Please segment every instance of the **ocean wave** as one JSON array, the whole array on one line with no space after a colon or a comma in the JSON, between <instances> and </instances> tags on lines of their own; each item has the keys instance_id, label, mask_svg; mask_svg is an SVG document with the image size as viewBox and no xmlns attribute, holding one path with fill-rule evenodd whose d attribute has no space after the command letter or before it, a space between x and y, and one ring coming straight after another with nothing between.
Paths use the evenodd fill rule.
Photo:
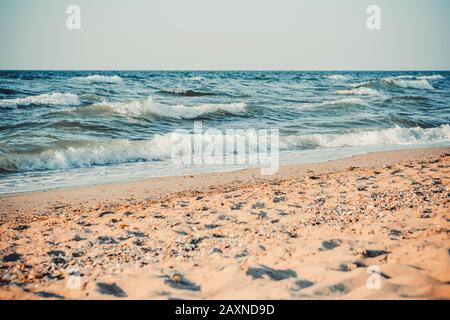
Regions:
<instances>
[{"instance_id":1,"label":"ocean wave","mask_svg":"<svg viewBox=\"0 0 450 320\"><path fill-rule=\"evenodd\" d=\"M412 80L408 79L392 78L386 78L382 80L388 83L393 84L399 87L405 88L422 89L432 90L435 88L425 79L416 79Z\"/></svg>"},{"instance_id":2,"label":"ocean wave","mask_svg":"<svg viewBox=\"0 0 450 320\"><path fill-rule=\"evenodd\" d=\"M128 163L154 161L167 160L176 157L186 156L179 151L192 149L194 139L198 139L199 135L175 132L163 134L157 134L152 138L148 140L133 141L127 140L87 141L73 141L59 142L57 147L52 147L36 152L16 152L0 153L0 172L20 172L50 170L93 167L91 166L114 165ZM219 137L234 142L237 137L245 137L248 141L252 141L249 148L244 151L257 152L251 146L256 147L258 138L257 134L246 136L238 134L234 135L211 134L201 136L204 148L209 147L218 141ZM227 155L234 155L234 149L230 151ZM231 144L224 142L221 147Z\"/></svg>"},{"instance_id":3,"label":"ocean wave","mask_svg":"<svg viewBox=\"0 0 450 320\"><path fill-rule=\"evenodd\" d=\"M157 134L149 140L134 141L126 140L84 141L71 141L61 142L55 147L50 147L43 150L31 152L0 152L0 172L20 172L80 168L128 163L167 160L193 155L191 153L187 155L182 153L183 149L192 151L193 141L198 137L193 134L174 132L163 134ZM408 145L445 142L450 141L450 126L446 124L439 127L423 129L418 127L410 128L402 128L398 127L371 131L357 131L342 133L280 136L280 150L297 150L323 148L332 148L383 145ZM237 140L237 136L245 137L248 147L244 152L248 154L257 152L257 143L262 137L255 134L235 135L209 134L211 135L202 135L203 146L215 151L217 142L221 148ZM222 150L221 156L235 155L234 150Z\"/></svg>"},{"instance_id":4,"label":"ocean wave","mask_svg":"<svg viewBox=\"0 0 450 320\"><path fill-rule=\"evenodd\" d=\"M80 102L78 97L76 94L68 93L62 93L56 92L54 93L37 95L35 96L30 96L23 98L10 99L6 99L0 100L0 107L12 107L34 105L78 105Z\"/></svg>"},{"instance_id":5,"label":"ocean wave","mask_svg":"<svg viewBox=\"0 0 450 320\"><path fill-rule=\"evenodd\" d=\"M161 104L152 100L152 97L145 100L135 100L127 102L106 102L95 104L89 106L76 109L75 112L82 113L88 113L97 114L110 112L125 116L141 118L157 117L177 119L195 119L209 114L224 113L236 115L245 113L246 109L246 104L241 102L240 103L218 104L204 104L190 107L181 104L172 106Z\"/></svg>"},{"instance_id":6,"label":"ocean wave","mask_svg":"<svg viewBox=\"0 0 450 320\"><path fill-rule=\"evenodd\" d=\"M329 75L324 77L331 80L347 80L351 78L347 75L333 74L335 75Z\"/></svg>"},{"instance_id":7,"label":"ocean wave","mask_svg":"<svg viewBox=\"0 0 450 320\"><path fill-rule=\"evenodd\" d=\"M200 76L194 76L196 77L191 77L190 80L197 81L201 81L205 80L205 78Z\"/></svg>"},{"instance_id":8,"label":"ocean wave","mask_svg":"<svg viewBox=\"0 0 450 320\"><path fill-rule=\"evenodd\" d=\"M444 78L440 75L436 74L434 75L415 76L413 75L404 75L392 77L388 77L375 80L368 81L357 83L351 84L352 87L359 88L365 87L378 88L390 88L395 87L416 89L423 90L433 90L434 88L430 81L433 82L440 79Z\"/></svg>"},{"instance_id":9,"label":"ocean wave","mask_svg":"<svg viewBox=\"0 0 450 320\"><path fill-rule=\"evenodd\" d=\"M405 145L427 143L434 143L450 141L450 125L446 124L435 128L422 128L418 127L410 128L403 128L399 127L369 131L359 131L335 134L317 134L297 136L286 136L280 143L280 147L283 149L302 148L306 147L310 148L327 147L344 147L363 146L386 145Z\"/></svg>"},{"instance_id":10,"label":"ocean wave","mask_svg":"<svg viewBox=\"0 0 450 320\"><path fill-rule=\"evenodd\" d=\"M122 82L122 78L118 76L112 76L94 75L89 75L91 76L77 77L72 78L73 80L89 82L96 82L115 83Z\"/></svg>"},{"instance_id":11,"label":"ocean wave","mask_svg":"<svg viewBox=\"0 0 450 320\"><path fill-rule=\"evenodd\" d=\"M362 87L357 87L352 89L344 90L340 90L335 92L336 94L341 95L370 95L374 96L376 95L380 95L380 92L374 89L369 88L361 86Z\"/></svg>"},{"instance_id":12,"label":"ocean wave","mask_svg":"<svg viewBox=\"0 0 450 320\"><path fill-rule=\"evenodd\" d=\"M169 95L181 96L188 97L207 96L213 96L217 94L210 92L205 92L193 90L161 90L156 93L159 93Z\"/></svg>"},{"instance_id":13,"label":"ocean wave","mask_svg":"<svg viewBox=\"0 0 450 320\"><path fill-rule=\"evenodd\" d=\"M344 98L346 99L333 100L316 103L308 103L303 105L303 108L308 108L327 107L335 107L356 106L364 106L367 104L360 98Z\"/></svg>"}]
</instances>

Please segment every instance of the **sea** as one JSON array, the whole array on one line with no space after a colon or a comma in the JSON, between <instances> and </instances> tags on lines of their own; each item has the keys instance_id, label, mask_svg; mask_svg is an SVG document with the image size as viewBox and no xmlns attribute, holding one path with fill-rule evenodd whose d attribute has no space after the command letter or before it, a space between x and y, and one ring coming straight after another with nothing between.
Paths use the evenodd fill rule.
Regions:
<instances>
[{"instance_id":1,"label":"sea","mask_svg":"<svg viewBox=\"0 0 450 320\"><path fill-rule=\"evenodd\" d=\"M216 129L223 133L228 129L278 130L279 136L279 160L281 165L320 162L377 151L450 145L450 71L409 72L245 71L0 71L0 194L29 192L148 178L236 170L259 165L246 163L214 164L174 163L172 152L179 129L188 134L194 134L194 122L201 122L203 129Z\"/></svg>"}]
</instances>

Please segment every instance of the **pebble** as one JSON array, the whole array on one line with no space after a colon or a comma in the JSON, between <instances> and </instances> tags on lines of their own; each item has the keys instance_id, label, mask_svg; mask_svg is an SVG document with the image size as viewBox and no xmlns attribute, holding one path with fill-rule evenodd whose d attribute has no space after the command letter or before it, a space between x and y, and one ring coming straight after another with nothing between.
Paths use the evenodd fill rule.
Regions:
<instances>
[{"instance_id":1,"label":"pebble","mask_svg":"<svg viewBox=\"0 0 450 320\"><path fill-rule=\"evenodd\" d=\"M102 282L98 282L96 285L97 292L101 294L108 295L110 295L121 298L127 297L127 294L115 283L110 283L112 284Z\"/></svg>"}]
</instances>

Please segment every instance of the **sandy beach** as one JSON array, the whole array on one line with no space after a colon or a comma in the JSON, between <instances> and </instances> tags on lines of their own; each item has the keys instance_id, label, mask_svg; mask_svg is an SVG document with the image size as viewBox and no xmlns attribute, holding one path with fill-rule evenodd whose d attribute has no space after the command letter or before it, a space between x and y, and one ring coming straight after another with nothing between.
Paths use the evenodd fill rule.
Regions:
<instances>
[{"instance_id":1,"label":"sandy beach","mask_svg":"<svg viewBox=\"0 0 450 320\"><path fill-rule=\"evenodd\" d=\"M4 196L0 196L0 299L410 299L450 299L450 212L449 208L450 148L430 148L366 154L323 163L282 167L276 176L260 176L256 169L178 177L157 178L121 183Z\"/></svg>"}]
</instances>

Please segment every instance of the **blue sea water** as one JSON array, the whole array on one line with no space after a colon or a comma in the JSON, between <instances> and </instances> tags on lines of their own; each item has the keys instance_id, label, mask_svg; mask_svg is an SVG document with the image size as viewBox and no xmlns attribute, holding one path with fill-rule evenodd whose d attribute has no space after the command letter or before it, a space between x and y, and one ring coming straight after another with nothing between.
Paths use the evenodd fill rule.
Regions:
<instances>
[{"instance_id":1,"label":"blue sea water","mask_svg":"<svg viewBox=\"0 0 450 320\"><path fill-rule=\"evenodd\" d=\"M90 71L0 71L0 194L32 191L160 176L188 174L201 172L239 169L247 165L174 165L170 159L174 130L185 129L192 132L194 121L202 121L203 128L232 129L278 129L280 133L281 163L286 164L323 161L373 151L432 146L448 146L450 141L450 72L259 72L141 71L94 72Z\"/></svg>"}]
</instances>

